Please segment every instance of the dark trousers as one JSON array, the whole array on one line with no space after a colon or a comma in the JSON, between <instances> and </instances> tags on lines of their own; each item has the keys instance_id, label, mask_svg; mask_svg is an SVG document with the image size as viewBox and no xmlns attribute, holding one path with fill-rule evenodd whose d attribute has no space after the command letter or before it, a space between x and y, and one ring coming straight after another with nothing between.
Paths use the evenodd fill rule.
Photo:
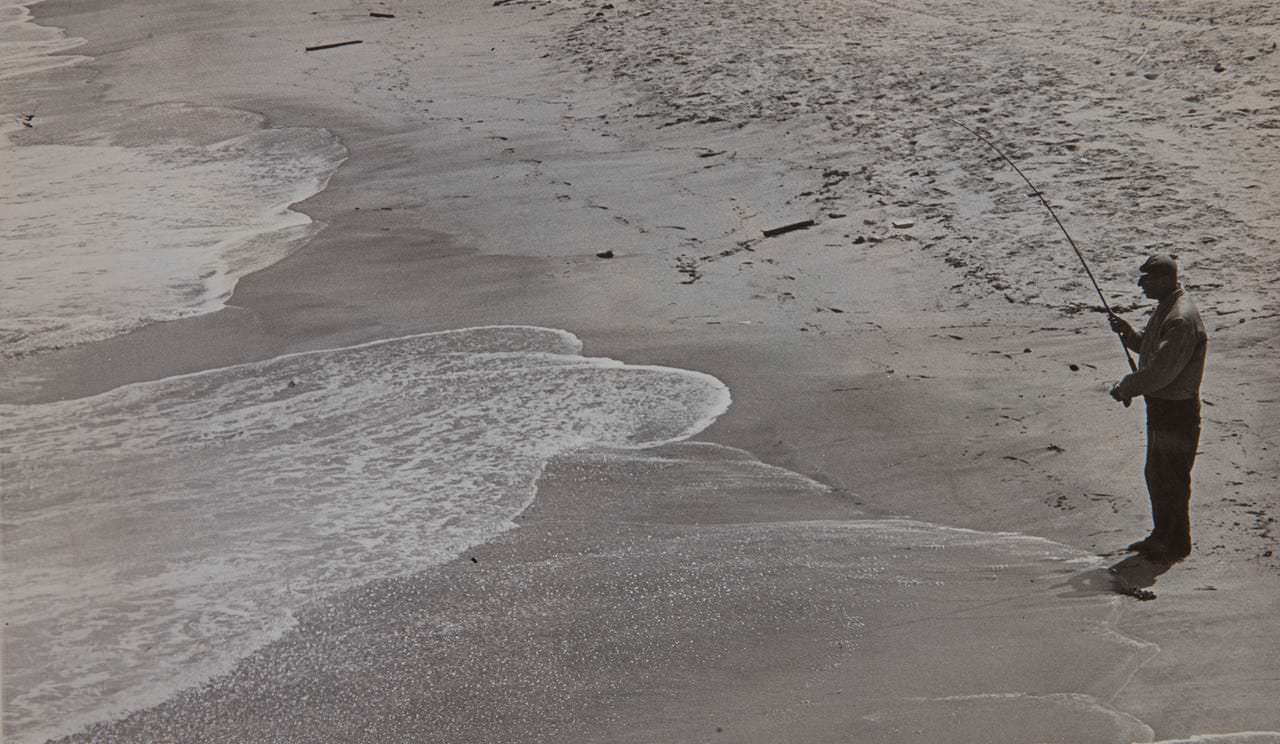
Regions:
<instances>
[{"instance_id":1,"label":"dark trousers","mask_svg":"<svg viewBox=\"0 0 1280 744\"><path fill-rule=\"evenodd\" d=\"M1184 555L1190 552L1191 544L1189 509L1191 476L1200 434L1200 404L1198 399L1170 400L1147 398L1147 453L1144 473L1150 497L1154 524L1153 535L1169 552Z\"/></svg>"}]
</instances>

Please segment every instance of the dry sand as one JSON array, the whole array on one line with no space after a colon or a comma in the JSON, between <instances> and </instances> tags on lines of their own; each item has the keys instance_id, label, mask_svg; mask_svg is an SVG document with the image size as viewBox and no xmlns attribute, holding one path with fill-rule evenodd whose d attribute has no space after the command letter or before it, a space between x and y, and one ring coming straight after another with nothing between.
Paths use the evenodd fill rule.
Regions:
<instances>
[{"instance_id":1,"label":"dry sand","mask_svg":"<svg viewBox=\"0 0 1280 744\"><path fill-rule=\"evenodd\" d=\"M1046 656L1036 667L1042 694L1090 694L1121 719L1150 727L1136 739L1279 729L1277 504L1278 338L1276 132L1280 126L1276 9L1250 3L993 3L535 2L348 5L178 2L156 10L131 3L47 1L33 8L40 20L86 38L94 63L49 73L40 125L16 138L69 138L95 116L176 100L261 112L272 125L328 127L351 153L326 190L298 207L326 227L303 251L240 282L230 309L81 348L3 363L9 402L83 395L137 380L413 332L508 321L566 328L584 338L589 353L709 372L729 384L736 403L701 439L729 445L832 486L842 505L799 507L795 519L832 519L831 508L908 516L954 527L1017 531L1094 552L1109 552L1146 533L1140 409L1120 409L1105 393L1126 368L1076 260L1026 186L948 117L985 128L1050 196L1117 307L1141 316L1132 270L1151 251L1177 253L1212 334L1205 428L1193 497L1194 555L1166 572L1141 561L1115 559L1131 585L1153 589L1157 601L1118 600L1117 631L1159 648L1106 688L1080 689L1073 664ZM598 740L699 740L727 716L759 723L734 740L924 740L937 722L921 711L892 728L858 732L842 706L825 704L798 718L775 696L803 681L830 690L857 689L860 675L810 667L815 651L801 638L769 655L764 672L714 676L717 691L660 723L651 714L666 698L639 696ZM950 740L1095 740L1084 715L1058 735L1035 730L1023 716L1001 733L953 725ZM495 560L516 563L557 550L550 533L520 528L495 545ZM605 503L580 518L587 540L612 536ZM556 513L575 486L549 478L538 506ZM533 730L509 720L482 733L496 740ZM802 220L816 226L766 239L761 230ZM966 657L941 655L940 674L964 674ZM354 38L364 44L305 54L303 46ZM589 580L611 570L582 561L569 574ZM735 520L770 514L767 505L736 506ZM1034 620L1046 639L1062 633L1051 614ZM134 722L140 729L183 708L181 703ZM216 711L218 690L185 704ZM663 504L634 518L661 521Z\"/></svg>"}]
</instances>

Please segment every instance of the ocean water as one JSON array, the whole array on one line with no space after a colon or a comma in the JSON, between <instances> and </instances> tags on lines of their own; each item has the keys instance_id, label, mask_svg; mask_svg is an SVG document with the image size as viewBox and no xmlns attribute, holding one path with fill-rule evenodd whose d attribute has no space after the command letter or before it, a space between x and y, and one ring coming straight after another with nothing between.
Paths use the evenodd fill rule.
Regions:
<instances>
[{"instance_id":1,"label":"ocean water","mask_svg":"<svg viewBox=\"0 0 1280 744\"><path fill-rule=\"evenodd\" d=\"M110 143L8 147L0 152L0 167L18 175L16 186L0 198L5 218L0 228L0 259L7 269L0 283L0 354L15 356L109 337L149 323L221 309L240 277L280 260L310 235L316 227L309 218L288 206L321 190L346 151L325 131L310 129L262 129L207 145L118 146Z\"/></svg>"},{"instance_id":2,"label":"ocean water","mask_svg":"<svg viewBox=\"0 0 1280 744\"><path fill-rule=\"evenodd\" d=\"M36 4L37 0L0 0L0 79L22 76L84 61L86 57L65 53L85 43L83 38L69 37L60 29L31 23L28 6Z\"/></svg>"},{"instance_id":3,"label":"ocean water","mask_svg":"<svg viewBox=\"0 0 1280 744\"><path fill-rule=\"evenodd\" d=\"M106 103L75 132L60 121L53 141L41 138L48 121L59 113L59 105L28 93L23 83L47 70L88 61L84 56L62 54L84 41L31 22L25 6L0 1L0 107L7 115L0 128L0 255L0 356L20 356L106 338L154 322L210 312L223 307L240 277L274 263L302 244L318 228L309 218L289 206L322 190L347 153L328 131L311 128L266 128L261 117L245 112L180 103L146 106ZM17 119L23 112L34 115L29 129Z\"/></svg>"},{"instance_id":4,"label":"ocean water","mask_svg":"<svg viewBox=\"0 0 1280 744\"><path fill-rule=\"evenodd\" d=\"M4 471L1 593L6 623L3 655L6 741L34 741L165 698L175 690L210 678L288 629L299 606L361 582L419 572L507 529L533 496L535 480L550 457L585 446L644 447L689 436L707 426L730 403L727 388L704 374L581 357L577 339L565 332L540 328L492 327L416 336L350 348L281 357L270 361L124 387L90 398L44 405L0 407L0 468Z\"/></svg>"}]
</instances>

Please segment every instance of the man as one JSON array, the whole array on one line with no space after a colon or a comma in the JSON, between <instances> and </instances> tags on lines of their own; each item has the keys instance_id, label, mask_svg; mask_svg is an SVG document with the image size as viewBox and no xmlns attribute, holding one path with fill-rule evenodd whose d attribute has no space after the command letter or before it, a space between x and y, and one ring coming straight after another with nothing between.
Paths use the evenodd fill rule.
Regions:
<instances>
[{"instance_id":1,"label":"man","mask_svg":"<svg viewBox=\"0 0 1280 744\"><path fill-rule=\"evenodd\" d=\"M1170 255L1154 255L1141 265L1138 283L1146 296L1159 302L1143 332L1137 333L1127 321L1112 315L1109 324L1129 348L1139 353L1138 370L1126 376L1110 391L1113 398L1125 402L1139 396L1145 397L1147 410L1147 443L1145 476L1151 504L1154 527L1150 536L1128 547L1156 560L1176 562L1191 553L1189 509L1191 472L1200 435L1200 408L1199 391L1206 357L1207 335L1196 307L1179 283L1177 265Z\"/></svg>"}]
</instances>

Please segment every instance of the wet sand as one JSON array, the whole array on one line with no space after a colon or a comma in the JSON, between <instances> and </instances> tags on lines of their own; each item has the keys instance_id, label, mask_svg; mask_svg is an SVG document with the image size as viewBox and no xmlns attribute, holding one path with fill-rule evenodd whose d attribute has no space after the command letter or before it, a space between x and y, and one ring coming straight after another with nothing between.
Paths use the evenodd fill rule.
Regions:
<instances>
[{"instance_id":1,"label":"wet sand","mask_svg":"<svg viewBox=\"0 0 1280 744\"><path fill-rule=\"evenodd\" d=\"M777 516L762 502L736 503L734 520L788 522L900 515L958 528L1015 531L1097 554L1146 534L1140 416L1105 395L1126 367L1073 257L1036 201L979 143L947 125L946 116L987 127L1060 207L1116 306L1141 316L1132 268L1157 249L1180 255L1213 337L1194 510L1195 554L1169 571L1120 556L1112 558L1132 588L1151 588L1157 601L1110 595L1114 587L1082 569L1078 582L1034 601L1027 634L1057 641L1059 593L1108 604L1110 627L1153 652L1103 672L1020 645L1027 695L1087 695L1109 711L1107 736L1170 738L1278 728L1277 653L1267 639L1277 605L1274 205L1275 58L1265 18L1188 2L1149 8L1150 18L1112 3L1069 9L944 4L773 6L762 3L714 10L619 2L390 7L395 19L371 19L368 8L258 8L219 16L219 3L180 3L151 18L113 4L46 1L37 17L87 38L93 67L63 68L50 91L77 83L95 92L56 96L31 136L57 138L100 109L192 99L262 112L274 126L322 126L336 133L351 154L325 191L298 207L326 227L304 250L241 281L228 309L210 316L158 325L105 343L3 363L7 401L36 401L284 353L483 323L528 323L569 329L586 341L587 353L707 372L729 384L736 400L703 438L807 475L834 490ZM659 666L673 676L668 690L715 690L686 707L659 693L659 680L619 715L579 730L591 740L714 737L716 725L738 740L918 740L934 723L923 710L893 729L856 729L847 707L827 701L804 716L782 715L803 683L832 694L866 684L865 670L843 672L816 663L824 648L805 618L789 617L762 645L776 650L751 674L727 674L711 665ZM176 732L243 711L241 695L258 688L226 683L126 722L119 733L193 713ZM549 558L564 533L518 528L493 547L498 571ZM365 683L330 691L369 702L396 656L378 643L397 625L360 629L378 663L353 675ZM587 503L574 541L619 541L608 501ZM466 593L449 595L475 565L464 558L423 583L445 607L464 607ZM283 649L267 650L237 673L271 668L264 699L286 704L309 674L277 675L281 668L255 666ZM963 741L1045 739L1032 705L999 734L975 729ZM582 500L552 468L529 520ZM632 503L638 522L703 519L692 504ZM833 550L802 531L778 528L777 549L784 556ZM985 639L979 627L922 628L894 648L912 648L937 635ZM617 573L609 561L582 561L567 576L587 584ZM974 672L972 657L944 650L935 658L943 677ZM1095 740L1089 716L1065 716L1062 740ZM533 731L513 718L445 741ZM335 723L321 706L291 732L297 738ZM824 607L840 604L838 581L808 587ZM306 54L303 45L360 37L363 45ZM513 674L487 701L539 684ZM804 220L814 227L765 239L762 230ZM654 706L672 711L667 723L654 722Z\"/></svg>"},{"instance_id":2,"label":"wet sand","mask_svg":"<svg viewBox=\"0 0 1280 744\"><path fill-rule=\"evenodd\" d=\"M543 475L538 501L518 519L519 527L436 571L370 584L330 598L303 613L297 630L199 690L75 740L232 741L602 741L1037 741L1070 734L1074 740L1116 742L1151 740L1150 728L1106 702L1157 649L1117 632L1115 596L1092 583L1106 570L1079 562L1071 549L1039 538L942 529L910 520L868 518L840 494L788 471L762 465L747 452L688 442L647 452L601 452L561 458ZM1047 626L1063 638L1045 641Z\"/></svg>"}]
</instances>

